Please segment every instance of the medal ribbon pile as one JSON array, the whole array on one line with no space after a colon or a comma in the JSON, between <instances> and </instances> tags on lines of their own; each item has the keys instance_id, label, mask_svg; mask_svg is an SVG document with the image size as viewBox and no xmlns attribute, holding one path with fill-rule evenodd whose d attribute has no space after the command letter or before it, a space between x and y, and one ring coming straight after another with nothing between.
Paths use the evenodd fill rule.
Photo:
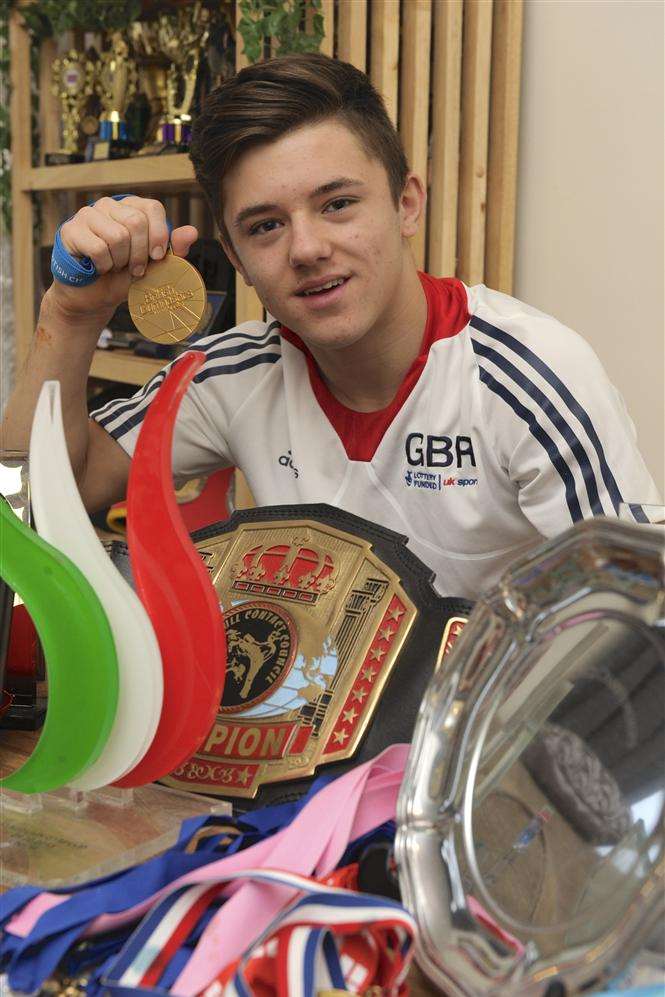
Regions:
<instances>
[{"instance_id":1,"label":"medal ribbon pile","mask_svg":"<svg viewBox=\"0 0 665 997\"><path fill-rule=\"evenodd\" d=\"M372 985L387 996L407 994L405 979L413 955L416 926L411 915L396 901L355 892L357 864L368 844L393 839L395 807L409 746L393 745L371 762L360 765L334 780L318 779L301 802L262 809L235 819L208 817L185 822L178 844L168 852L137 867L70 891L43 892L31 887L18 887L3 898L0 964L12 989L23 993L37 991L62 963L70 975L86 976L86 993L172 993L182 995L316 995L323 987L363 994Z\"/></svg>"}]
</instances>

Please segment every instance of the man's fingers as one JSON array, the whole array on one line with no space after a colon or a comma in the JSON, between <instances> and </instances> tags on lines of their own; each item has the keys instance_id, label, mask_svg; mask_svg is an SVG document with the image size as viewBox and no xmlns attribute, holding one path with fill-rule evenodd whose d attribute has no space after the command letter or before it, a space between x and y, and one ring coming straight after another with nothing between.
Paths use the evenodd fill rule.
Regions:
<instances>
[{"instance_id":1,"label":"man's fingers","mask_svg":"<svg viewBox=\"0 0 665 997\"><path fill-rule=\"evenodd\" d=\"M171 243L174 254L182 257L186 256L191 246L198 237L198 231L194 226L188 225L175 228L171 234Z\"/></svg>"},{"instance_id":2,"label":"man's fingers","mask_svg":"<svg viewBox=\"0 0 665 997\"><path fill-rule=\"evenodd\" d=\"M160 201L131 195L119 201L105 196L92 205L80 209L73 218L63 224L60 234L65 249L74 255L90 256L100 274L127 269L133 277L142 277L149 261L163 258L169 246L169 235L164 206ZM196 228L187 224L174 230L172 237L173 252L184 257L198 236Z\"/></svg>"},{"instance_id":3,"label":"man's fingers","mask_svg":"<svg viewBox=\"0 0 665 997\"><path fill-rule=\"evenodd\" d=\"M99 210L126 228L129 234L129 254L126 264L132 276L138 277L142 276L150 259L159 259L164 256L168 243L168 231L164 206L158 200L131 196L118 201L108 197L100 199L94 206Z\"/></svg>"},{"instance_id":4,"label":"man's fingers","mask_svg":"<svg viewBox=\"0 0 665 997\"><path fill-rule=\"evenodd\" d=\"M130 248L130 237L128 229L92 206L88 206L79 210L76 215L61 227L61 240L66 250L74 255L91 257L99 273L106 273L113 269L120 270L127 266ZM100 247L99 240L105 245Z\"/></svg>"},{"instance_id":5,"label":"man's fingers","mask_svg":"<svg viewBox=\"0 0 665 997\"><path fill-rule=\"evenodd\" d=\"M151 259L161 259L166 253L169 241L169 234L164 204L155 199L132 196L125 198L120 202L112 201L112 205L125 207L131 210L141 211L146 217L148 222L148 254Z\"/></svg>"},{"instance_id":6,"label":"man's fingers","mask_svg":"<svg viewBox=\"0 0 665 997\"><path fill-rule=\"evenodd\" d=\"M114 206L109 212L109 217L125 228L129 237L129 251L127 257L126 265L133 277L140 277L145 271L149 257L149 222L145 213L138 209L124 206L123 202L112 202Z\"/></svg>"},{"instance_id":7,"label":"man's fingers","mask_svg":"<svg viewBox=\"0 0 665 997\"><path fill-rule=\"evenodd\" d=\"M99 274L105 274L113 269L113 260L106 242L88 229L78 237L74 243L67 244L61 234L63 245L73 256L86 256L90 258Z\"/></svg>"}]
</instances>

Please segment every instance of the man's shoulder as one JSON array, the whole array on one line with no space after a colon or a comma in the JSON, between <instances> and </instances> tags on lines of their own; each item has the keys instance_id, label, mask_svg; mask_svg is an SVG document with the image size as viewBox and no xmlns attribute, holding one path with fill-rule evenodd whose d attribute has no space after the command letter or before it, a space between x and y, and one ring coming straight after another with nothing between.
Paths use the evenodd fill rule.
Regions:
<instances>
[{"instance_id":1,"label":"man's shoulder","mask_svg":"<svg viewBox=\"0 0 665 997\"><path fill-rule=\"evenodd\" d=\"M476 356L489 350L497 351L508 359L520 359L531 364L549 366L561 371L574 372L579 369L579 365L598 361L593 349L579 333L556 318L512 296L481 285L467 288L470 316L469 327L471 342Z\"/></svg>"},{"instance_id":2,"label":"man's shoulder","mask_svg":"<svg viewBox=\"0 0 665 997\"><path fill-rule=\"evenodd\" d=\"M261 377L275 365L280 363L282 356L282 348L279 322L272 320L267 322L252 320L240 324L222 332L203 337L189 345L191 349L203 351L206 355L206 361L194 380L196 384L211 382L228 375L243 375L243 380L247 377Z\"/></svg>"},{"instance_id":3,"label":"man's shoulder","mask_svg":"<svg viewBox=\"0 0 665 997\"><path fill-rule=\"evenodd\" d=\"M245 343L249 348L262 349L280 344L279 333L280 325L277 320L264 321L256 320L251 320L239 324L223 331L202 336L189 344L190 348L210 353L221 348L234 348L238 349Z\"/></svg>"}]
</instances>

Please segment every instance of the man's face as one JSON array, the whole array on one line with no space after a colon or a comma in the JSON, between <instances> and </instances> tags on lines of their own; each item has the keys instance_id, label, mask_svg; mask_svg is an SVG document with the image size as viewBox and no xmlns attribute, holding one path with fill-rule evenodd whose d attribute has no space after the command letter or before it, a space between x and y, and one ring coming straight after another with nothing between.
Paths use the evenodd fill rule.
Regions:
<instances>
[{"instance_id":1,"label":"man's face","mask_svg":"<svg viewBox=\"0 0 665 997\"><path fill-rule=\"evenodd\" d=\"M233 244L226 249L247 282L254 286L267 311L314 348L341 348L359 341L388 314L407 263L413 267L406 238L414 233L418 216L411 179L404 190L411 189L396 208L391 197L386 170L380 161L368 157L355 135L346 126L333 118L317 124L304 126L272 143L247 151L224 179L224 219ZM303 291L340 278L344 282L333 289L307 295Z\"/></svg>"}]
</instances>

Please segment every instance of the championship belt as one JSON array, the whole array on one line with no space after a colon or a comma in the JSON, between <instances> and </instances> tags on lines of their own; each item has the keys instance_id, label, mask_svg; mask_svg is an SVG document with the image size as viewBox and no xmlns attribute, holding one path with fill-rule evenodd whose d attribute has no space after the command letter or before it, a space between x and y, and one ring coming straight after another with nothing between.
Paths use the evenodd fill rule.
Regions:
<instances>
[{"instance_id":1,"label":"championship belt","mask_svg":"<svg viewBox=\"0 0 665 997\"><path fill-rule=\"evenodd\" d=\"M192 533L192 538L209 571L225 615L228 653L227 677L215 724L198 752L163 781L170 787L236 799L243 807L287 801L304 793L318 769L333 776L372 757L391 743L410 742L420 704L433 672L465 624L471 608L469 601L438 596L432 585L433 574L406 546L406 537L331 506L312 504L268 507L237 512L228 520ZM113 540L108 546L113 559L124 574L130 574L126 545Z\"/></svg>"}]
</instances>

